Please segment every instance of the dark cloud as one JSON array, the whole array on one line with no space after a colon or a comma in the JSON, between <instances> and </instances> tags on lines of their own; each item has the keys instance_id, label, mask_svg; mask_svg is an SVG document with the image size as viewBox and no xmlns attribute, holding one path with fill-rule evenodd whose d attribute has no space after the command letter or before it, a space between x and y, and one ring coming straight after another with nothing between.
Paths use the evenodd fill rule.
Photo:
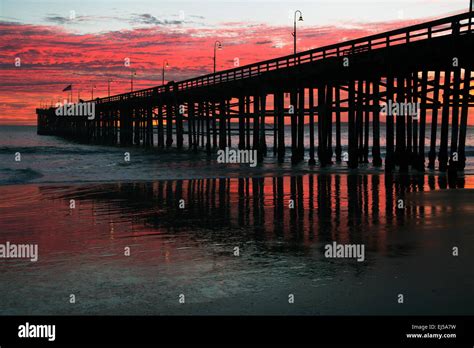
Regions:
<instances>
[{"instance_id":1,"label":"dark cloud","mask_svg":"<svg viewBox=\"0 0 474 348\"><path fill-rule=\"evenodd\" d=\"M30 105L28 104L30 103L22 102L10 102L12 103L8 103L8 106L11 108L16 109L22 109ZM3 104L2 106L6 106L7 104Z\"/></svg>"},{"instance_id":2,"label":"dark cloud","mask_svg":"<svg viewBox=\"0 0 474 348\"><path fill-rule=\"evenodd\" d=\"M170 40L168 41L163 41L159 42L153 41L145 41L134 43L131 44L130 47L138 48L151 47L161 46L172 45L174 41Z\"/></svg>"},{"instance_id":3,"label":"dark cloud","mask_svg":"<svg viewBox=\"0 0 474 348\"><path fill-rule=\"evenodd\" d=\"M92 19L94 18L90 17L79 15L76 16L72 19L66 16L61 16L57 14L49 14L43 19L47 22L48 22L60 25L68 23L69 24L71 24L75 22L84 22Z\"/></svg>"},{"instance_id":4,"label":"dark cloud","mask_svg":"<svg viewBox=\"0 0 474 348\"><path fill-rule=\"evenodd\" d=\"M57 24L64 24L70 21L70 19L69 18L55 15L53 16L48 16L44 18L45 21L50 22Z\"/></svg>"},{"instance_id":5,"label":"dark cloud","mask_svg":"<svg viewBox=\"0 0 474 348\"><path fill-rule=\"evenodd\" d=\"M185 20L175 20L159 19L156 17L150 14L144 13L146 14L134 14L132 17L131 22L134 24L140 24L159 25L176 25L183 24Z\"/></svg>"},{"instance_id":6,"label":"dark cloud","mask_svg":"<svg viewBox=\"0 0 474 348\"><path fill-rule=\"evenodd\" d=\"M269 40L265 40L263 41L258 41L254 43L257 45L261 45L270 44L273 42Z\"/></svg>"}]
</instances>

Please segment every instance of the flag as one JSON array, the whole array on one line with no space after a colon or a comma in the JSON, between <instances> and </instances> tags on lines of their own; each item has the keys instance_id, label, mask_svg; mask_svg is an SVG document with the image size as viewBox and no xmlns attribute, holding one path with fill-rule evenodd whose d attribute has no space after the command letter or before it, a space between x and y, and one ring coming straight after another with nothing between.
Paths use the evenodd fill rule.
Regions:
<instances>
[{"instance_id":1,"label":"flag","mask_svg":"<svg viewBox=\"0 0 474 348\"><path fill-rule=\"evenodd\" d=\"M68 85L67 87L63 89L63 93L65 91L71 91L72 89L72 85Z\"/></svg>"}]
</instances>

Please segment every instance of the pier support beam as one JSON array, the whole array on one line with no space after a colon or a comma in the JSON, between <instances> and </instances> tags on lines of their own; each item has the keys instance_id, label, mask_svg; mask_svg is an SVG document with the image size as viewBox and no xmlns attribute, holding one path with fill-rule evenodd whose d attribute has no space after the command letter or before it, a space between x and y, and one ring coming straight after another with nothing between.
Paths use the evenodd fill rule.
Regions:
<instances>
[{"instance_id":1,"label":"pier support beam","mask_svg":"<svg viewBox=\"0 0 474 348\"><path fill-rule=\"evenodd\" d=\"M357 148L357 135L355 119L355 81L349 81L348 86L348 125L349 129L348 142L348 148L349 146L348 155L349 155L348 164L349 168L353 169L358 167Z\"/></svg>"},{"instance_id":2,"label":"pier support beam","mask_svg":"<svg viewBox=\"0 0 474 348\"><path fill-rule=\"evenodd\" d=\"M439 153L438 157L439 165L439 170L444 173L447 169L448 159L448 141L449 121L450 99L450 95L451 71L446 69L444 77L443 94L443 101L441 127L441 133Z\"/></svg>"},{"instance_id":3,"label":"pier support beam","mask_svg":"<svg viewBox=\"0 0 474 348\"><path fill-rule=\"evenodd\" d=\"M297 161L300 162L304 160L304 127L305 105L305 88L301 87L298 94L299 98L298 99L298 118L297 125L298 123L297 146L298 147L297 154Z\"/></svg>"},{"instance_id":4,"label":"pier support beam","mask_svg":"<svg viewBox=\"0 0 474 348\"><path fill-rule=\"evenodd\" d=\"M169 104L166 105L166 147L170 147L173 143L173 105L169 103Z\"/></svg>"},{"instance_id":5,"label":"pier support beam","mask_svg":"<svg viewBox=\"0 0 474 348\"><path fill-rule=\"evenodd\" d=\"M456 68L454 72L453 81L452 95L453 95L452 101L453 105L452 107L451 130L451 147L450 154L448 171L451 177L455 177L457 172L458 166L457 162L459 158L458 147L459 125L459 110L461 83L461 68Z\"/></svg>"},{"instance_id":6,"label":"pier support beam","mask_svg":"<svg viewBox=\"0 0 474 348\"><path fill-rule=\"evenodd\" d=\"M333 106L332 108L333 102L333 87L329 83L326 87L325 116L324 114L325 122L324 120L325 132L325 163L328 165L332 164L333 149L332 148L332 120Z\"/></svg>"},{"instance_id":7,"label":"pier support beam","mask_svg":"<svg viewBox=\"0 0 474 348\"><path fill-rule=\"evenodd\" d=\"M314 126L314 92L313 88L309 88L309 137L310 143L309 156L309 160L308 164L310 165L314 165L316 164L315 157L315 150L314 145L315 147Z\"/></svg>"},{"instance_id":8,"label":"pier support beam","mask_svg":"<svg viewBox=\"0 0 474 348\"><path fill-rule=\"evenodd\" d=\"M463 99L462 97L461 114L460 127L458 153L458 170L464 170L466 162L465 150L465 146L467 129L467 123L469 108L470 89L471 77L471 69L465 69L464 74Z\"/></svg>"},{"instance_id":9,"label":"pier support beam","mask_svg":"<svg viewBox=\"0 0 474 348\"><path fill-rule=\"evenodd\" d=\"M326 130L326 106L325 85L319 83L318 88L318 151L317 149L319 162L321 167L325 167L327 163L326 162L326 155L327 157L326 148L327 143Z\"/></svg>"},{"instance_id":10,"label":"pier support beam","mask_svg":"<svg viewBox=\"0 0 474 348\"><path fill-rule=\"evenodd\" d=\"M406 124L406 143L405 156L407 164L407 169L408 171L408 166L412 165L413 155L413 121L412 116L407 107L407 112L404 116ZM413 94L413 79L412 74L409 74L407 78L405 79L406 83L406 87L405 92L406 93L405 102L410 103L412 102Z\"/></svg>"},{"instance_id":11,"label":"pier support beam","mask_svg":"<svg viewBox=\"0 0 474 348\"><path fill-rule=\"evenodd\" d=\"M274 93L273 96L273 105L274 103L273 112L273 153L274 157L277 153L278 145L278 109L279 107L276 93Z\"/></svg>"},{"instance_id":12,"label":"pier support beam","mask_svg":"<svg viewBox=\"0 0 474 348\"><path fill-rule=\"evenodd\" d=\"M265 125L266 115L266 95L267 94L263 93L260 98L260 111L261 115L260 134L260 146L259 153L261 154L259 157L260 161L262 161L263 157L267 155L266 133Z\"/></svg>"},{"instance_id":13,"label":"pier support beam","mask_svg":"<svg viewBox=\"0 0 474 348\"><path fill-rule=\"evenodd\" d=\"M285 112L284 105L284 95L282 91L278 91L275 95L276 104L277 108L277 115L278 123L277 121L278 131L278 162L280 163L284 161L285 153L285 139L284 135L285 127L284 116Z\"/></svg>"},{"instance_id":14,"label":"pier support beam","mask_svg":"<svg viewBox=\"0 0 474 348\"><path fill-rule=\"evenodd\" d=\"M341 146L341 111L340 92L340 88L337 86L335 86L335 96L336 118L336 145L335 149L336 159L337 162L341 162L342 147Z\"/></svg>"},{"instance_id":15,"label":"pier support beam","mask_svg":"<svg viewBox=\"0 0 474 348\"><path fill-rule=\"evenodd\" d=\"M132 113L132 109L124 106L120 111L120 144L123 146L131 146L133 141L133 136ZM93 123L94 127L93 132L93 140L96 136L96 130L95 128L96 122Z\"/></svg>"},{"instance_id":16,"label":"pier support beam","mask_svg":"<svg viewBox=\"0 0 474 348\"><path fill-rule=\"evenodd\" d=\"M297 139L297 116L296 112L297 108L297 90L293 90L290 94L290 104L289 113L291 124L291 162L294 164L298 162Z\"/></svg>"},{"instance_id":17,"label":"pier support beam","mask_svg":"<svg viewBox=\"0 0 474 348\"><path fill-rule=\"evenodd\" d=\"M238 148L240 149L244 149L246 148L245 143L245 98L246 97L243 96L239 97L238 106L238 115L239 121L238 119L239 129L239 141Z\"/></svg>"},{"instance_id":18,"label":"pier support beam","mask_svg":"<svg viewBox=\"0 0 474 348\"><path fill-rule=\"evenodd\" d=\"M357 143L357 152L358 162L361 163L363 162L363 129L364 131L363 124L363 119L364 97L364 80L359 80L357 84L356 101L356 119L355 124L356 124L355 128Z\"/></svg>"},{"instance_id":19,"label":"pier support beam","mask_svg":"<svg viewBox=\"0 0 474 348\"><path fill-rule=\"evenodd\" d=\"M197 104L197 113L195 116L196 123L195 132L195 141L196 145L198 148L203 146L202 138L201 133L202 135L203 125L203 118L204 108L203 101L199 101Z\"/></svg>"},{"instance_id":20,"label":"pier support beam","mask_svg":"<svg viewBox=\"0 0 474 348\"><path fill-rule=\"evenodd\" d=\"M418 154L419 149L418 142L419 130L418 130L420 114L420 110L418 107L416 110L417 114L409 115L412 122L412 156L410 159L410 164L413 168L417 168ZM418 72L412 73L412 84L413 88L411 102L415 105L419 105L419 90L418 92L419 83Z\"/></svg>"},{"instance_id":21,"label":"pier support beam","mask_svg":"<svg viewBox=\"0 0 474 348\"><path fill-rule=\"evenodd\" d=\"M177 149L182 149L183 145L183 121L184 105L179 104L175 99L174 107L174 111L176 122L176 143Z\"/></svg>"},{"instance_id":22,"label":"pier support beam","mask_svg":"<svg viewBox=\"0 0 474 348\"><path fill-rule=\"evenodd\" d=\"M380 94L379 79L374 80L372 85L373 87L373 94L372 92L373 98L372 106L373 118L373 139L372 150L373 164L375 167L379 167L382 165L382 161L380 149L380 104L379 106L380 98Z\"/></svg>"},{"instance_id":23,"label":"pier support beam","mask_svg":"<svg viewBox=\"0 0 474 348\"><path fill-rule=\"evenodd\" d=\"M211 153L211 146L212 148L211 141L211 129L210 125L211 121L210 104L207 100L205 103L205 107L206 127L206 151L209 156Z\"/></svg>"},{"instance_id":24,"label":"pier support beam","mask_svg":"<svg viewBox=\"0 0 474 348\"><path fill-rule=\"evenodd\" d=\"M394 155L394 116L386 114L385 116L386 120L386 147L385 172L391 172L394 168L395 164ZM393 101L394 89L394 79L392 76L388 76L386 80L386 101L387 105L390 101Z\"/></svg>"},{"instance_id":25,"label":"pier support beam","mask_svg":"<svg viewBox=\"0 0 474 348\"><path fill-rule=\"evenodd\" d=\"M420 104L419 117L420 117L419 124L419 142L415 167L417 170L423 172L425 169L425 144L426 126L427 104L427 98L428 76L428 71L423 69L421 77L421 89Z\"/></svg>"},{"instance_id":26,"label":"pier support beam","mask_svg":"<svg viewBox=\"0 0 474 348\"><path fill-rule=\"evenodd\" d=\"M152 148L153 146L153 110L151 105L148 105L146 110L147 114L147 119L146 136L146 140L145 144L146 148Z\"/></svg>"},{"instance_id":27,"label":"pier support beam","mask_svg":"<svg viewBox=\"0 0 474 348\"><path fill-rule=\"evenodd\" d=\"M371 84L370 80L365 82L364 115L364 134L363 159L363 163L369 163L368 157L369 155L369 138L370 116L370 100L369 96L371 96Z\"/></svg>"},{"instance_id":28,"label":"pier support beam","mask_svg":"<svg viewBox=\"0 0 474 348\"><path fill-rule=\"evenodd\" d=\"M407 115L403 115L397 114L396 117L396 162L399 166L400 172L408 172L408 161L406 147L406 119ZM402 105L405 101L405 78L402 76L397 76L397 99L398 105Z\"/></svg>"},{"instance_id":29,"label":"pier support beam","mask_svg":"<svg viewBox=\"0 0 474 348\"><path fill-rule=\"evenodd\" d=\"M230 100L226 100L226 109L227 133L227 146L230 147L232 146L232 138L231 140L232 132L231 126L232 116L230 102Z\"/></svg>"},{"instance_id":30,"label":"pier support beam","mask_svg":"<svg viewBox=\"0 0 474 348\"><path fill-rule=\"evenodd\" d=\"M188 105L188 139L189 145L188 143L189 148L196 152L197 150L197 146L195 136L195 130L196 126L195 117L196 119L195 112L195 103L193 102L189 102Z\"/></svg>"},{"instance_id":31,"label":"pier support beam","mask_svg":"<svg viewBox=\"0 0 474 348\"><path fill-rule=\"evenodd\" d=\"M226 100L221 100L219 103L219 149L220 149L224 150L227 145L226 144L226 116L227 118L226 111L227 111Z\"/></svg>"},{"instance_id":32,"label":"pier support beam","mask_svg":"<svg viewBox=\"0 0 474 348\"><path fill-rule=\"evenodd\" d=\"M158 146L159 148L163 148L165 144L164 141L164 130L163 111L163 104L159 104L158 107ZM189 121L188 123L188 128L189 126Z\"/></svg>"},{"instance_id":33,"label":"pier support beam","mask_svg":"<svg viewBox=\"0 0 474 348\"><path fill-rule=\"evenodd\" d=\"M213 141L213 148L217 148L217 116L216 103L214 102L211 103L212 117L212 123Z\"/></svg>"},{"instance_id":34,"label":"pier support beam","mask_svg":"<svg viewBox=\"0 0 474 348\"><path fill-rule=\"evenodd\" d=\"M251 105L250 96L246 96L245 99L245 108L246 132L246 149L251 149L250 132L250 109Z\"/></svg>"},{"instance_id":35,"label":"pier support beam","mask_svg":"<svg viewBox=\"0 0 474 348\"><path fill-rule=\"evenodd\" d=\"M253 145L252 149L257 151L260 152L259 130L260 122L260 105L259 96L255 94L253 101Z\"/></svg>"},{"instance_id":36,"label":"pier support beam","mask_svg":"<svg viewBox=\"0 0 474 348\"><path fill-rule=\"evenodd\" d=\"M436 70L433 82L434 87L433 92L433 102L432 117L431 130L430 143L429 162L428 167L433 170L435 166L436 154L437 131L438 123L438 119L439 97L441 81L441 74L439 70Z\"/></svg>"}]
</instances>

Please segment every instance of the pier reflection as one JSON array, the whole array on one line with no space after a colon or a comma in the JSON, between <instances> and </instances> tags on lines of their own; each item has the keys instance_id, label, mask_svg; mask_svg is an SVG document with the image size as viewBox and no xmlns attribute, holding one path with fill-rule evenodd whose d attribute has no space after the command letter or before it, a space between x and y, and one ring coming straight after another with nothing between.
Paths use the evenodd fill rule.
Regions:
<instances>
[{"instance_id":1,"label":"pier reflection","mask_svg":"<svg viewBox=\"0 0 474 348\"><path fill-rule=\"evenodd\" d=\"M103 220L115 226L122 222L130 222L132 227L121 231L114 230L114 238L137 236L143 236L143 230L147 231L147 236L154 233L179 235L182 231L186 236L207 237L214 243L234 243L239 246L253 240L257 242L260 248L289 248L303 250L314 245L322 248L323 244L335 241L339 243L361 243L366 245L367 250L385 252L387 234L392 233L402 234L409 230L408 225L420 223L428 217L436 217L447 208L437 205L415 205L410 202L409 195L418 192L437 190L449 187L448 183L440 177L428 176L409 176L366 174L349 175L343 174L307 174L296 176L234 178L218 178L131 183L87 185L83 190L63 193L59 196L56 188L49 193L68 202L72 199L91 203L95 220ZM459 178L454 187L464 187L464 179ZM43 186L42 193L48 195L49 188ZM275 241L285 243L265 243Z\"/></svg>"},{"instance_id":2,"label":"pier reflection","mask_svg":"<svg viewBox=\"0 0 474 348\"><path fill-rule=\"evenodd\" d=\"M3 186L0 195L0 230L5 241L39 244L39 261L35 263L19 259L8 260L0 265L0 306L6 314L190 314L325 314L334 315L363 314L466 314L472 307L472 268L456 266L472 264L474 230L468 221L474 210L471 190L441 189L450 185L442 177L368 174L321 174L309 173L305 175L158 181L154 182ZM354 258L325 258L325 246L334 242L341 244L363 244L366 258L360 262ZM83 298L72 311L69 302L63 300L65 291L77 291ZM410 306L401 306L393 299L399 288L410 294ZM474 187L472 177L466 176L466 182L456 181L456 187ZM192 305L183 307L176 299L183 292ZM295 293L298 299L294 306L288 306L288 293ZM452 246L463 246L459 258L453 258ZM38 297L44 305L38 306Z\"/></svg>"}]
</instances>

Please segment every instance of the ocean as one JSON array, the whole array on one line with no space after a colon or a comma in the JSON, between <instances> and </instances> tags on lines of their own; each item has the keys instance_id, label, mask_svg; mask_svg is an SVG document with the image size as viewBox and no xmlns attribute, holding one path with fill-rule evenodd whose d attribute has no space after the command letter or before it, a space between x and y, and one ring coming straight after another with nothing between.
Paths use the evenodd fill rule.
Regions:
<instances>
[{"instance_id":1,"label":"ocean","mask_svg":"<svg viewBox=\"0 0 474 348\"><path fill-rule=\"evenodd\" d=\"M263 165L253 168L246 165L220 165L216 164L217 152L210 157L203 154L198 156L188 151L179 151L172 149L161 151L146 151L142 148L127 148L79 144L57 137L36 135L36 126L0 126L0 185L30 183L67 183L133 181L148 181L170 179L190 179L212 177L233 177L253 175L263 176L299 172L348 172L347 164L335 164L329 168L308 167L309 152L305 153L305 162L295 167L291 167L290 158L291 134L288 126L285 133L285 142L287 155L283 164L278 164L276 158L272 156L272 144L269 136L267 142L269 156L264 161ZM474 156L474 128L469 126L466 142L466 156L470 157ZM370 165L361 164L358 172L383 172L383 168L376 169ZM385 131L382 125L380 138L382 157L385 153ZM466 175L474 174L474 160L468 160L465 171ZM342 126L342 144L347 144L347 125ZM124 152L129 152L131 156L130 162L124 161ZM232 135L232 143L234 147L238 144L238 136ZM15 155L18 151L21 155L21 162L15 162ZM309 149L309 136L305 135L305 148ZM187 147L187 138L185 134L183 146ZM343 146L343 151L347 151L347 146ZM429 144L428 136L425 144ZM428 153L428 145L425 152Z\"/></svg>"}]
</instances>

